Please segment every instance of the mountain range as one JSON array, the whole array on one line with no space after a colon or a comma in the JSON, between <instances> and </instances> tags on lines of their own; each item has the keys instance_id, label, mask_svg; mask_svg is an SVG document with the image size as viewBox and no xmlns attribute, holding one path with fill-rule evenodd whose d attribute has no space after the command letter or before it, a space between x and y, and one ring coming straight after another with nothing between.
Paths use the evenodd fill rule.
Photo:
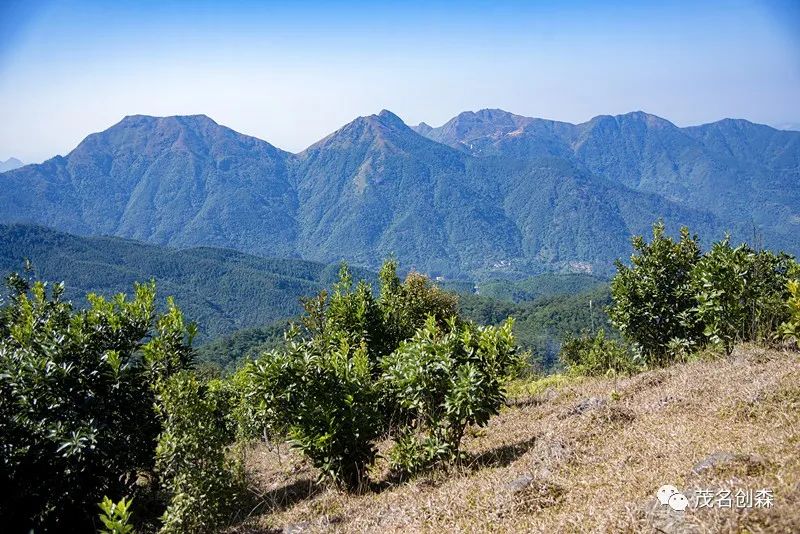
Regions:
<instances>
[{"instance_id":1,"label":"mountain range","mask_svg":"<svg viewBox=\"0 0 800 534\"><path fill-rule=\"evenodd\" d=\"M0 173L7 171L13 170L23 166L24 165L22 161L13 157L11 157L4 161L0 161Z\"/></svg>"},{"instance_id":2,"label":"mountain range","mask_svg":"<svg viewBox=\"0 0 800 534\"><path fill-rule=\"evenodd\" d=\"M264 141L235 132L202 115L166 117L129 116L107 130L90 135L69 154L0 174L0 223L36 223L80 235L111 235L176 247L210 246L229 248L261 256L289 257L328 263L343 259L374 270L388 255L395 255L403 265L437 276L468 279L524 276L544 271L579 271L608 274L615 259L630 255L630 236L647 232L654 221L662 218L672 231L685 223L707 243L730 231L736 239L756 239L765 246L800 253L800 132L783 131L741 120L728 120L682 129L664 119L642 112L596 117L582 125L525 117L498 110L464 112L437 129L423 123L411 128L394 114L385 110L376 115L360 117L300 153L285 152Z\"/></svg>"}]
</instances>

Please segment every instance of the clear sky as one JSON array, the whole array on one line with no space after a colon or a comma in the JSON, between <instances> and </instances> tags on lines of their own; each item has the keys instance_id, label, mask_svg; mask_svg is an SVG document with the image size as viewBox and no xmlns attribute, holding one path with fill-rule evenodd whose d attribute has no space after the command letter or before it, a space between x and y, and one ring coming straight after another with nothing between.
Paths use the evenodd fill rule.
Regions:
<instances>
[{"instance_id":1,"label":"clear sky","mask_svg":"<svg viewBox=\"0 0 800 534\"><path fill-rule=\"evenodd\" d=\"M524 115L580 122L597 115L644 110L688 126L731 116L774 125L800 122L800 4L797 0L704 2L556 1L356 2L197 2L164 0L47 2L0 0L0 160L13 155L31 163L70 151L87 134L107 128L129 114L171 115L204 113L235 130L260 137L281 148L296 152L356 117L388 108L412 125L424 121L437 126L461 111L496 107Z\"/></svg>"}]
</instances>

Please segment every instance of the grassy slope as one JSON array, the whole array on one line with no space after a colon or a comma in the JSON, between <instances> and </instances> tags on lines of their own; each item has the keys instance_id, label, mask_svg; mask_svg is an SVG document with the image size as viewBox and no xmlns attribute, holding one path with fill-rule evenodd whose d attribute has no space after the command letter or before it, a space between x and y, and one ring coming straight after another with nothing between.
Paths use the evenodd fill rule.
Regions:
<instances>
[{"instance_id":1,"label":"grassy slope","mask_svg":"<svg viewBox=\"0 0 800 534\"><path fill-rule=\"evenodd\" d=\"M355 497L312 485L316 472L284 449L280 456L262 446L249 452L248 472L264 501L242 528L260 530L291 525L317 531L369 532L456 531L609 532L651 532L657 527L668 532L799 532L800 524L800 354L740 346L729 359L684 364L619 380L620 400L609 400L614 384L610 379L555 380L549 377L544 387L534 387L535 394L520 396L482 431L472 433L467 442L468 461L446 473L441 472L398 486L385 485ZM653 498L657 489L670 482L692 498L692 488L771 488L776 496L773 509L691 511L666 513ZM718 451L742 455L699 474L693 474L693 466ZM603 399L607 404L578 413L576 407L588 398ZM518 492L507 486L524 474L533 478L529 485Z\"/></svg>"}]
</instances>

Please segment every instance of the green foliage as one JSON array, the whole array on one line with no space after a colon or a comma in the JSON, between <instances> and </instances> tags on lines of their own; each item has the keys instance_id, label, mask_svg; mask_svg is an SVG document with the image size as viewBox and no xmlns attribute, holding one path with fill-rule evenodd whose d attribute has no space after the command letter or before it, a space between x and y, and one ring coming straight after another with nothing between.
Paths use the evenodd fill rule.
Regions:
<instances>
[{"instance_id":1,"label":"green foliage","mask_svg":"<svg viewBox=\"0 0 800 534\"><path fill-rule=\"evenodd\" d=\"M785 341L793 342L796 346L800 346L800 279L795 279L787 282L787 288L789 295L786 304L789 314L787 321L780 325L779 333Z\"/></svg>"},{"instance_id":2,"label":"green foliage","mask_svg":"<svg viewBox=\"0 0 800 534\"><path fill-rule=\"evenodd\" d=\"M307 336L301 337L297 329L289 330L285 348L268 352L238 373L233 379L242 386L242 402L236 409L241 435L252 438L288 435L291 443L309 457L320 470L321 475L348 489L355 489L363 483L376 453L374 441L382 431L383 417L375 376L375 362L387 348L386 326L382 311L369 286L362 281L354 285L349 270L343 265L331 295L324 291L304 303L306 312L302 319Z\"/></svg>"},{"instance_id":3,"label":"green foliage","mask_svg":"<svg viewBox=\"0 0 800 534\"><path fill-rule=\"evenodd\" d=\"M156 471L159 475L163 491L169 496L169 504L163 516L162 532L206 532L214 530L230 521L242 486L241 464L227 452L233 437L226 420L229 406L219 383L212 382L203 386L192 373L183 371L160 382L158 388L157 408L163 422L163 427L156 450Z\"/></svg>"},{"instance_id":4,"label":"green foliage","mask_svg":"<svg viewBox=\"0 0 800 534\"><path fill-rule=\"evenodd\" d=\"M736 341L767 339L787 316L784 306L788 271L794 262L788 255L777 255L767 251L755 252L746 245L732 247L728 238L714 244L696 265L692 274L692 282L697 304L694 317L703 328L703 333L711 344L722 346L727 353L731 352Z\"/></svg>"},{"instance_id":5,"label":"green foliage","mask_svg":"<svg viewBox=\"0 0 800 534\"><path fill-rule=\"evenodd\" d=\"M515 303L497 300L483 295L459 295L459 309L462 317L483 325L501 325L509 315L514 317L514 336L521 349L532 354L532 366L540 372L552 372L558 365L558 354L563 340L578 336L583 332L594 329L612 329L605 308L612 302L608 286L602 285L574 295L553 295L532 300Z\"/></svg>"},{"instance_id":6,"label":"green foliage","mask_svg":"<svg viewBox=\"0 0 800 534\"><path fill-rule=\"evenodd\" d=\"M134 532L133 525L130 524L131 514L129 509L134 499L129 500L125 498L116 503L106 496L105 496L99 506L102 512L99 516L100 521L105 527L99 531L103 534L130 534Z\"/></svg>"},{"instance_id":7,"label":"green foliage","mask_svg":"<svg viewBox=\"0 0 800 534\"><path fill-rule=\"evenodd\" d=\"M457 298L433 285L421 275L412 273L402 282L396 274L396 264L391 261L385 264L380 276L380 295L376 300L366 282L355 283L344 265L330 296L324 292L305 302L306 313L302 321L306 335L295 329L288 332L285 349L268 352L234 376L233 381L241 386L243 394L236 411L241 435L252 438L288 435L292 444L306 455L320 470L322 476L350 489L362 485L375 456L377 439L399 425L416 418L397 395L387 394L384 388L393 382L380 375L386 371L381 365L422 326L433 330L430 338L418 338L416 345L429 342L455 328L448 346L460 353L454 356L453 383L448 389L447 408L450 420L464 421L460 425L484 421L492 410L474 406L479 396L493 406L499 393L496 381L507 356L505 343L510 343L510 323L501 329L477 330L463 325L457 317ZM447 436L448 444L458 445L454 427Z\"/></svg>"},{"instance_id":8,"label":"green foliage","mask_svg":"<svg viewBox=\"0 0 800 534\"><path fill-rule=\"evenodd\" d=\"M611 283L612 305L607 309L612 322L642 355L647 364L666 364L675 356L674 349L677 343L693 345L701 339L702 329L692 317L696 301L691 282L692 272L701 257L697 236L690 236L688 228L682 227L678 243L666 235L664 224L660 222L653 225L653 236L650 244L638 235L633 240L634 254L631 258L631 268L617 261L618 271Z\"/></svg>"},{"instance_id":9,"label":"green foliage","mask_svg":"<svg viewBox=\"0 0 800 534\"><path fill-rule=\"evenodd\" d=\"M371 287L363 280L354 285L349 268L343 264L340 269L339 281L333 286L331 295L324 291L314 298L305 300L304 305L306 313L301 320L313 340L323 345L333 342L338 344L345 339L353 348L362 345L367 347L369 358L373 361L386 350L386 332L380 307L372 293Z\"/></svg>"},{"instance_id":10,"label":"green foliage","mask_svg":"<svg viewBox=\"0 0 800 534\"><path fill-rule=\"evenodd\" d=\"M708 252L701 255L695 238L690 238L687 228L682 229L680 243L664 236L664 225L657 223L653 228L653 241L648 245L640 236L634 239L635 254L630 268L620 264L611 286L613 305L608 309L612 322L640 350L648 364L663 364L708 343L730 352L737 341L762 341L770 339L791 313L784 303L789 297L787 285L797 268L796 262L788 254L754 250L744 244L732 248L729 237L714 244Z\"/></svg>"},{"instance_id":11,"label":"green foliage","mask_svg":"<svg viewBox=\"0 0 800 534\"><path fill-rule=\"evenodd\" d=\"M246 404L252 406L251 411L242 418L250 436L288 434L291 443L306 455L325 477L349 489L355 489L365 480L367 469L374 459L376 452L374 441L382 431L382 415L379 409L379 394L372 376L372 367L365 344L353 346L345 337L326 345L316 340L290 340L285 350L268 352L246 367L245 394Z\"/></svg>"},{"instance_id":12,"label":"green foliage","mask_svg":"<svg viewBox=\"0 0 800 534\"><path fill-rule=\"evenodd\" d=\"M411 337L429 316L433 316L438 325L443 325L449 318L458 316L458 299L454 294L444 291L432 284L428 278L416 272L409 273L402 284L397 275L397 265L394 259L386 262L379 273L380 289L380 304L387 332L387 344L384 348L383 354L388 354L402 341Z\"/></svg>"},{"instance_id":13,"label":"green foliage","mask_svg":"<svg viewBox=\"0 0 800 534\"><path fill-rule=\"evenodd\" d=\"M504 384L518 360L512 332L513 319L498 327L476 327L468 323L459 324L453 319L445 327L439 326L431 316L411 339L402 343L398 349L381 361L383 391L398 410L394 418L400 422L397 440L389 455L392 468L404 474L412 473L458 456L461 440L467 425L484 426L505 400Z\"/></svg>"},{"instance_id":14,"label":"green foliage","mask_svg":"<svg viewBox=\"0 0 800 534\"><path fill-rule=\"evenodd\" d=\"M618 341L606 338L605 330L600 330L594 335L585 335L569 339L563 344L559 357L568 370L576 375L601 376L611 373L615 375L635 373L638 368L628 350Z\"/></svg>"},{"instance_id":15,"label":"green foliage","mask_svg":"<svg viewBox=\"0 0 800 534\"><path fill-rule=\"evenodd\" d=\"M299 299L328 287L337 280L337 266L296 259L266 258L219 248L168 248L119 238L75 236L40 227L20 225L0 225L0 272L9 272L17 268L25 258L30 259L38 276L44 279L65 281L65 297L81 307L88 304L85 297L90 292L107 296L126 291L137 281L156 279L161 293L174 296L184 313L198 324L197 343L204 343L244 328L259 328L296 317L303 311ZM211 356L213 346L197 355L203 361L218 358L222 368L235 366L237 344L218 348ZM354 270L358 276L375 280L375 275L363 270ZM270 336L270 331L258 335L266 342Z\"/></svg>"},{"instance_id":16,"label":"green foliage","mask_svg":"<svg viewBox=\"0 0 800 534\"><path fill-rule=\"evenodd\" d=\"M191 331L185 327L181 314L170 301L165 314L158 316L155 311L155 284L137 285L133 300L119 294L110 301L90 294L88 310L75 312L70 304L62 300L63 286L29 282L18 275L9 276L10 300L0 316L0 433L3 437L0 480L5 496L0 513L4 526L12 531L36 528L80 529L91 523L92 510L105 494L132 494L135 472L152 468L155 442L160 428L152 408L156 397L151 386L189 364Z\"/></svg>"}]
</instances>

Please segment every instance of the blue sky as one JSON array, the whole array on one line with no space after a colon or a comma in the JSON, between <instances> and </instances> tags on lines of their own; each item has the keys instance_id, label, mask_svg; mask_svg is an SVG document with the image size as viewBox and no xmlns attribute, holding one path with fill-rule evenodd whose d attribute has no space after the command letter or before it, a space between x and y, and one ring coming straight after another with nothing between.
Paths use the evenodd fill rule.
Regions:
<instances>
[{"instance_id":1,"label":"blue sky","mask_svg":"<svg viewBox=\"0 0 800 534\"><path fill-rule=\"evenodd\" d=\"M599 114L613 114L642 109L686 126L733 116L774 125L800 122L800 1L656 2L507 2L501 1L421 2L191 2L185 1L27 2L0 0L0 160L13 155L31 163L70 151L87 134L107 128L129 114L169 115L203 113L243 133L258 136L286 150L298 151L356 117L389 108L411 125L423 121L437 126L461 111L496 107L524 115L580 122Z\"/></svg>"}]
</instances>

